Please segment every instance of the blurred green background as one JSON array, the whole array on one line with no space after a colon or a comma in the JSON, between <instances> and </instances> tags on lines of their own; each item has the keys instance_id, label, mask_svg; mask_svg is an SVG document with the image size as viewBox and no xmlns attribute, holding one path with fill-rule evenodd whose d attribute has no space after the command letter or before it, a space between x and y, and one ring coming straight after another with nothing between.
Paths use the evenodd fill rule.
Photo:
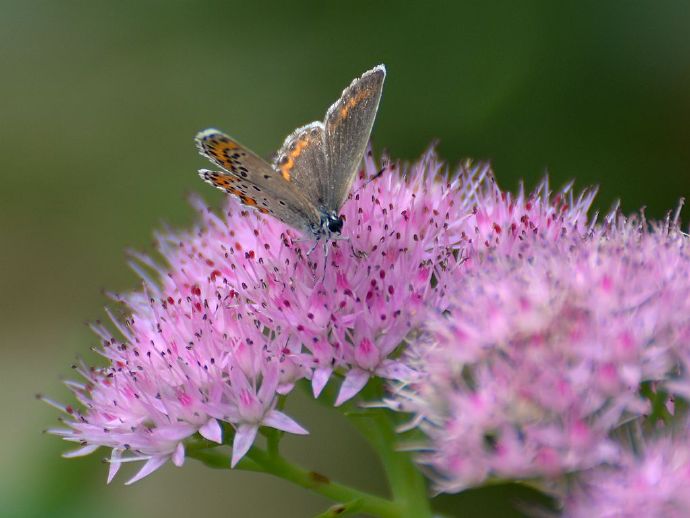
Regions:
<instances>
[{"instance_id":1,"label":"blurred green background","mask_svg":"<svg viewBox=\"0 0 690 518\"><path fill-rule=\"evenodd\" d=\"M452 163L464 157L492 160L501 185L513 189L522 177L531 186L548 170L555 186L576 178L578 186L600 184L599 207L606 208L619 196L627 212L644 205L657 218L690 191L690 2L387 2L380 1L251 3L186 1L0 1L0 262L0 333L3 425L0 430L0 516L180 516L211 513L227 516L310 516L326 508L324 500L263 476L207 470L191 460L182 470L169 466L133 487L123 487L124 475L106 488L106 470L98 454L77 461L58 458L69 445L40 431L56 424L57 412L32 398L38 391L69 401L59 377L71 377L70 364L78 353L95 363L99 359L87 349L96 342L82 322L103 317L103 289L124 290L138 285L124 263L124 248L148 249L152 231L164 221L179 226L193 221L184 195L194 190L218 204L221 196L199 182L195 170L208 165L196 154L191 137L201 128L220 127L268 157L293 128L320 117L352 78L379 62L387 64L388 76L374 134L375 150L387 149L395 158L414 159L436 138L440 155ZM289 410L312 431L312 437L288 440L290 454L325 474L373 490L383 490L379 471L364 445L334 416L321 417L308 402L297 400ZM463 496L480 513L507 516L517 496L499 488L489 493Z\"/></svg>"}]
</instances>

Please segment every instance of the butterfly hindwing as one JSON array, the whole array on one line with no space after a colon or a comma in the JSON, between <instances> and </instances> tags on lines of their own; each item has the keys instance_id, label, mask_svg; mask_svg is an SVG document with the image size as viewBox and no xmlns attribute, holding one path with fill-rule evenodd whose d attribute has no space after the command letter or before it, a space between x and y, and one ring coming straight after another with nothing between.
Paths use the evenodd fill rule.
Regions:
<instances>
[{"instance_id":1,"label":"butterfly hindwing","mask_svg":"<svg viewBox=\"0 0 690 518\"><path fill-rule=\"evenodd\" d=\"M196 138L197 145L201 154L226 171L221 172L204 170L199 171L200 176L210 184L238 198L240 202L263 213L268 213L304 233L320 223L320 214L302 193L293 186L289 179L285 178L265 161L230 137L215 129L209 129L199 133Z\"/></svg>"},{"instance_id":2,"label":"butterfly hindwing","mask_svg":"<svg viewBox=\"0 0 690 518\"><path fill-rule=\"evenodd\" d=\"M324 131L322 122L314 122L296 130L286 138L273 163L273 168L280 173L283 178L288 178L293 185L319 208L324 208L325 201L322 197L324 178L327 166L324 144Z\"/></svg>"},{"instance_id":3,"label":"butterfly hindwing","mask_svg":"<svg viewBox=\"0 0 690 518\"><path fill-rule=\"evenodd\" d=\"M328 109L324 123L326 155L328 164L328 170L322 193L327 208L338 212L348 195L366 148L375 119L381 95L386 72L382 64L362 74L360 78L355 79L344 91L340 99Z\"/></svg>"}]
</instances>

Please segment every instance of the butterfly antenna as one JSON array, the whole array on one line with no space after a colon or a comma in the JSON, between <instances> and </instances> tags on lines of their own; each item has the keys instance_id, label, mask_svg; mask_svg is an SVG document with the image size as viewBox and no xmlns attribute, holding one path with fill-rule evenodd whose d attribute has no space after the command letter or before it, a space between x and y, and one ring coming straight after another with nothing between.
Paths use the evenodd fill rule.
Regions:
<instances>
[{"instance_id":1,"label":"butterfly antenna","mask_svg":"<svg viewBox=\"0 0 690 518\"><path fill-rule=\"evenodd\" d=\"M329 251L330 247L328 245L328 241L324 241L323 245L324 249L324 264L321 281L322 287L325 280Z\"/></svg>"},{"instance_id":2,"label":"butterfly antenna","mask_svg":"<svg viewBox=\"0 0 690 518\"><path fill-rule=\"evenodd\" d=\"M384 165L372 176L366 180L366 182L353 192L353 195L357 194L360 190L364 189L367 186L373 181L381 177L384 172L388 167L389 165L388 163L384 163Z\"/></svg>"},{"instance_id":3,"label":"butterfly antenna","mask_svg":"<svg viewBox=\"0 0 690 518\"><path fill-rule=\"evenodd\" d=\"M378 179L389 166L388 162L384 162L383 166L379 169L377 173L367 180L366 184L367 184L376 179Z\"/></svg>"},{"instance_id":4,"label":"butterfly antenna","mask_svg":"<svg viewBox=\"0 0 690 518\"><path fill-rule=\"evenodd\" d=\"M319 240L317 239L318 240L314 240L314 244L311 247L306 253L307 259L310 255L315 249L318 244ZM306 241L308 240L303 240Z\"/></svg>"}]
</instances>

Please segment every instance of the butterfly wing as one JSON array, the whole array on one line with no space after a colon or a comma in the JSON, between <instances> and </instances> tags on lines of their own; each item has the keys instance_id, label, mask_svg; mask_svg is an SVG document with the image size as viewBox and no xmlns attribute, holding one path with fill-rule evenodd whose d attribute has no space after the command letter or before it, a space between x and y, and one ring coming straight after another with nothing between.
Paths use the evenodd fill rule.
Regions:
<instances>
[{"instance_id":1,"label":"butterfly wing","mask_svg":"<svg viewBox=\"0 0 690 518\"><path fill-rule=\"evenodd\" d=\"M215 129L201 131L196 137L197 146L201 154L225 170L221 172L200 170L199 174L208 183L238 198L241 203L260 212L270 214L287 224L305 233L320 225L320 214L314 205L298 190L294 188L289 175L283 176L262 159L230 137Z\"/></svg>"},{"instance_id":2,"label":"butterfly wing","mask_svg":"<svg viewBox=\"0 0 690 518\"><path fill-rule=\"evenodd\" d=\"M322 122L313 122L300 128L299 128L286 138L273 163L273 168L280 173L283 178L287 178L296 189L321 209L326 205L322 195L324 188L323 184L327 166L324 144L324 128Z\"/></svg>"},{"instance_id":3,"label":"butterfly wing","mask_svg":"<svg viewBox=\"0 0 690 518\"><path fill-rule=\"evenodd\" d=\"M328 168L327 174L322 186L322 197L325 201L326 209L338 212L348 195L366 148L375 119L381 95L386 72L384 65L378 65L353 81L343 92L339 100L331 106L327 112L324 124L325 132L325 143Z\"/></svg>"}]
</instances>

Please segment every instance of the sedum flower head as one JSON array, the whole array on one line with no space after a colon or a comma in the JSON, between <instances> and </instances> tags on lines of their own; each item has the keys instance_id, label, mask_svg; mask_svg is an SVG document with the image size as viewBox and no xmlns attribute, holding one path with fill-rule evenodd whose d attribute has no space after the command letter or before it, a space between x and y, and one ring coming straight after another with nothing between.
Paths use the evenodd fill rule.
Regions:
<instances>
[{"instance_id":1,"label":"sedum flower head","mask_svg":"<svg viewBox=\"0 0 690 518\"><path fill-rule=\"evenodd\" d=\"M422 374L416 382L400 386L390 406L414 414L414 422L428 438L419 460L433 469L439 491L457 491L492 478L552 478L612 461L619 454L620 446L610 435L625 423L650 413L650 402L643 394L643 383L656 382L660 390L681 391L675 387L687 387L687 369L681 367L690 335L690 262L687 239L674 224L659 225L650 233L644 219L627 220L612 213L602 225L587 225L582 211L572 214L573 204L567 210L554 210L556 221L544 210L541 218L530 217L535 229L516 239L496 235L494 240L470 246L466 254L472 260L447 288L455 295L445 311L430 318L425 336L411 347L408 361ZM498 215L508 213L508 198ZM526 204L516 211L518 219Z\"/></svg>"},{"instance_id":2,"label":"sedum flower head","mask_svg":"<svg viewBox=\"0 0 690 518\"><path fill-rule=\"evenodd\" d=\"M193 202L201 217L193 231L159 233L157 240L164 264L134 253L132 266L145 281L142 290L115 298L123 303L127 319L112 318L119 332L112 335L104 325L93 326L102 341L98 350L108 364L97 369L81 364L77 370L86 381L68 383L82 405L78 408L60 406L67 414L64 429L51 430L82 447L70 455L85 455L102 446L110 449L111 480L123 462L141 460L146 462L130 483L151 473L169 460L180 466L185 459L185 440L197 434L221 444L225 428L234 430L232 461L233 466L247 453L262 425L297 434L307 431L277 408L279 396L289 393L299 379L309 379L316 397L335 372L342 381L336 405L355 396L372 376L401 380L411 379L415 373L394 354L402 342L421 323L428 307L445 307L445 283L457 265L452 252L459 228L490 176L486 167L466 167L449 176L430 152L422 160L398 173L392 165L379 174L370 154L343 210L344 238L325 247L307 240L275 219L245 210L229 197L220 216L211 211L196 197Z\"/></svg>"},{"instance_id":3,"label":"sedum flower head","mask_svg":"<svg viewBox=\"0 0 690 518\"><path fill-rule=\"evenodd\" d=\"M166 255L173 266L171 281L183 288L191 274L202 291L203 300L220 287L251 306L261 324L286 337L285 356L294 378L309 378L316 398L336 370L344 376L336 404L341 404L357 394L372 375L392 379L406 379L413 374L405 364L391 356L412 329L419 325L426 306L443 307L445 294L443 283L454 263L450 254L454 232L473 204L479 187L489 176L484 167L462 169L448 180L442 180L445 173L431 152L419 162L398 173L393 166L385 168L380 176L370 155L342 210L344 221L343 239L323 245L309 240L272 218L245 211L230 199L223 217L218 217L198 200L193 201L203 217L203 225L191 234L166 236Z\"/></svg>"},{"instance_id":4,"label":"sedum flower head","mask_svg":"<svg viewBox=\"0 0 690 518\"><path fill-rule=\"evenodd\" d=\"M582 236L587 233L591 224L588 220L588 214L597 189L587 189L576 195L571 183L555 193L551 191L548 178L544 178L533 192L529 193L521 185L516 195L499 188L494 181L485 182L478 193L477 200L468 217L464 218L459 229L459 249L463 252L465 270L481 267L487 256L501 255L519 257L523 248L533 242L556 242L566 236Z\"/></svg>"},{"instance_id":5,"label":"sedum flower head","mask_svg":"<svg viewBox=\"0 0 690 518\"><path fill-rule=\"evenodd\" d=\"M145 464L129 483L139 480L171 459L178 466L184 462L184 440L198 432L206 439L222 443L221 421L235 427L232 464L236 464L252 444L259 426L267 426L294 433L307 433L296 422L275 408L280 387L282 344L286 340L278 336L267 336L248 309L223 303L221 299L200 303L198 288L192 288L188 297L175 290L163 292L150 285L144 291L123 297L132 313L124 324L115 321L123 339L115 338L103 325L92 326L103 342L100 351L109 364L102 368L77 367L86 383L69 383L84 409L68 409L67 429L54 431L68 440L81 443L83 447L73 454L86 454L101 446L112 448L110 480L124 461L145 460Z\"/></svg>"}]
</instances>

